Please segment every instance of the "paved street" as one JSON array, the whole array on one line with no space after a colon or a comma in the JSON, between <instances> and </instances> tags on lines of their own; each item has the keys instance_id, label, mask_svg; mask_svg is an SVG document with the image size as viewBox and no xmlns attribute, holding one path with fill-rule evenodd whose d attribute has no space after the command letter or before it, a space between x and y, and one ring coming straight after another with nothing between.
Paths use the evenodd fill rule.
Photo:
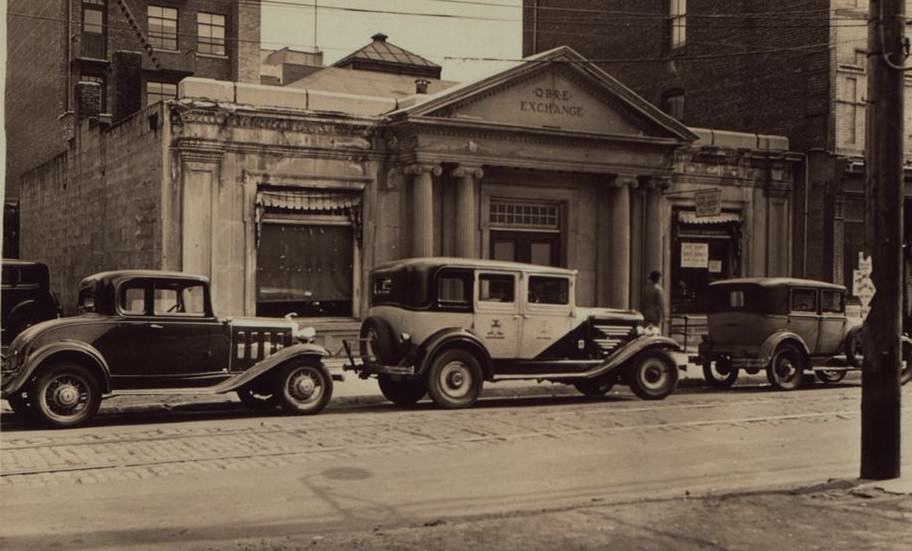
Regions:
<instances>
[{"instance_id":1,"label":"paved street","mask_svg":"<svg viewBox=\"0 0 912 551\"><path fill-rule=\"evenodd\" d=\"M3 526L0 530L0 547L5 549L84 548L219 548L239 540L256 549L277 538L310 539L437 525L457 519L515 515L605 504L795 486L857 476L860 390L854 383L828 389L819 385L790 394L752 385L727 392L687 389L660 402L639 401L622 388L604 399L592 400L573 395L486 398L473 410L443 411L426 402L411 410L343 398L314 418L248 414L235 403L212 403L203 407L151 408L126 414L110 410L89 427L63 431L25 430L9 415L3 415L2 460ZM905 413L904 440L912 442L912 415ZM903 462L912 464L908 445Z\"/></svg>"}]
</instances>

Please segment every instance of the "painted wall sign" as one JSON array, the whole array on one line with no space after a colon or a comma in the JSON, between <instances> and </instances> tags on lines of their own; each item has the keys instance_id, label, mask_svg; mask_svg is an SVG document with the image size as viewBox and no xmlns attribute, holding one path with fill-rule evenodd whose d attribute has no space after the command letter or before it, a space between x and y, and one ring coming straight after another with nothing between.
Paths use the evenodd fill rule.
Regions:
<instances>
[{"instance_id":1,"label":"painted wall sign","mask_svg":"<svg viewBox=\"0 0 912 551\"><path fill-rule=\"evenodd\" d=\"M681 268L708 268L709 264L709 247L707 243L681 242Z\"/></svg>"},{"instance_id":2,"label":"painted wall sign","mask_svg":"<svg viewBox=\"0 0 912 551\"><path fill-rule=\"evenodd\" d=\"M711 189L709 190L700 190L695 192L695 213L697 217L715 216L721 214L721 190L717 189Z\"/></svg>"}]
</instances>

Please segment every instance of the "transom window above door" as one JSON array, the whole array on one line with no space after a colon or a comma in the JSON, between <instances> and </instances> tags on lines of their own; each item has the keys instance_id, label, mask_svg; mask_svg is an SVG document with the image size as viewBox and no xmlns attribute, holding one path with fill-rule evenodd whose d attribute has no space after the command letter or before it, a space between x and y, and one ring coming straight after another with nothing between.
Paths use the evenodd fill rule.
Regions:
<instances>
[{"instance_id":1,"label":"transom window above door","mask_svg":"<svg viewBox=\"0 0 912 551\"><path fill-rule=\"evenodd\" d=\"M560 205L556 203L542 203L492 200L490 206L490 222L493 227L508 227L512 229L526 228L531 229L550 229L560 231Z\"/></svg>"}]
</instances>

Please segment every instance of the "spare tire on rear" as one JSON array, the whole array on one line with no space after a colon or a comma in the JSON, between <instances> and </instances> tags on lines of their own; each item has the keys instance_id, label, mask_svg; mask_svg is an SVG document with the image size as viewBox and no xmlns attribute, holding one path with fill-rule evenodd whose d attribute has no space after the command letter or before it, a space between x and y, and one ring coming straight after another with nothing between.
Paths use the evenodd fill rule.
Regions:
<instances>
[{"instance_id":1,"label":"spare tire on rear","mask_svg":"<svg viewBox=\"0 0 912 551\"><path fill-rule=\"evenodd\" d=\"M375 317L369 317L362 323L360 332L361 344L360 350L362 361L368 361L372 359L384 365L397 365L401 357L397 344L397 340L390 325L383 319Z\"/></svg>"}]
</instances>

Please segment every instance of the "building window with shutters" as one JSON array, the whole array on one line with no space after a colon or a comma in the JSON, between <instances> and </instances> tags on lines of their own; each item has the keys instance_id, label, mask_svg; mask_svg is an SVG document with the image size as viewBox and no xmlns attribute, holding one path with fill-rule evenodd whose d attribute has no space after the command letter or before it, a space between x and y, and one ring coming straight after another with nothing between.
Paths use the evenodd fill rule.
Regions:
<instances>
[{"instance_id":1,"label":"building window with shutters","mask_svg":"<svg viewBox=\"0 0 912 551\"><path fill-rule=\"evenodd\" d=\"M148 36L149 45L157 49L171 51L178 51L178 10L174 8L152 5L148 5L147 10Z\"/></svg>"},{"instance_id":2,"label":"building window with shutters","mask_svg":"<svg viewBox=\"0 0 912 551\"><path fill-rule=\"evenodd\" d=\"M218 14L199 12L197 15L197 30L198 38L197 53L206 55L221 56L226 56L225 40L226 32L226 19L224 15Z\"/></svg>"},{"instance_id":3,"label":"building window with shutters","mask_svg":"<svg viewBox=\"0 0 912 551\"><path fill-rule=\"evenodd\" d=\"M306 189L276 189L261 187L256 194L256 316L277 317L292 313L305 317L350 317L356 315L354 301L361 232L361 214L360 193L355 192Z\"/></svg>"}]
</instances>

